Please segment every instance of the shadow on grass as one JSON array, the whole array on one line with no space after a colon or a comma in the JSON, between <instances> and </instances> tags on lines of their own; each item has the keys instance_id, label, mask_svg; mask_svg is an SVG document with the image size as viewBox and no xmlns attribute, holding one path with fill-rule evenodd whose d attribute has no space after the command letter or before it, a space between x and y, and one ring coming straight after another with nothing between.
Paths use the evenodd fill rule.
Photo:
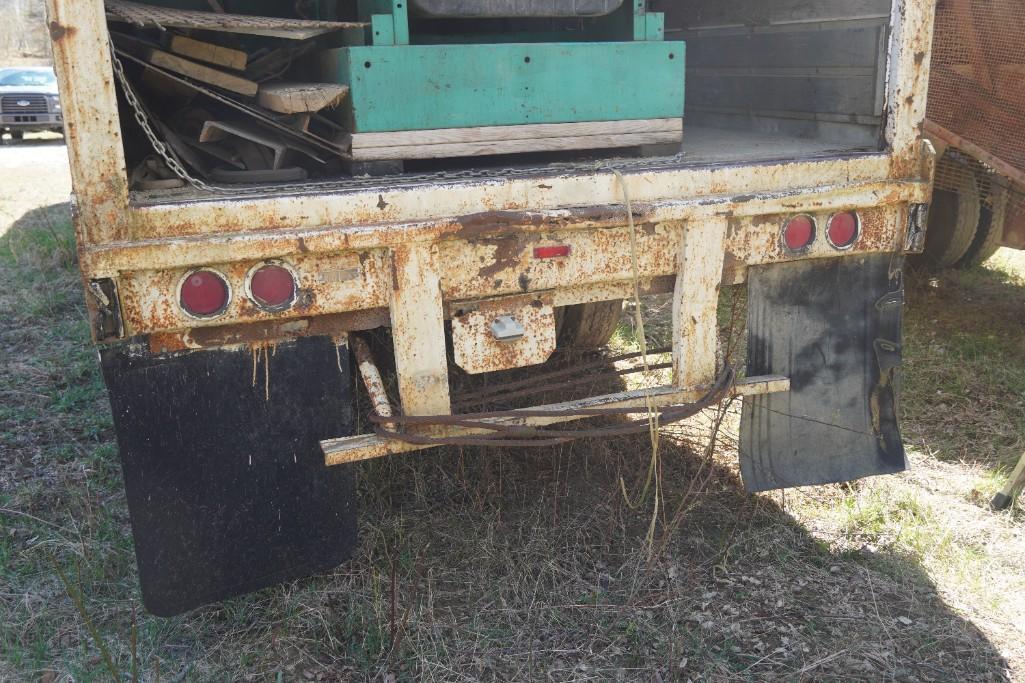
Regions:
<instances>
[{"instance_id":1,"label":"shadow on grass","mask_svg":"<svg viewBox=\"0 0 1025 683\"><path fill-rule=\"evenodd\" d=\"M649 560L646 538L656 504L652 496L632 507L651 452L646 438L585 442L544 450L451 449L395 457L359 465L362 545L356 559L328 575L293 583L163 621L141 613L127 514L105 399L83 314L77 272L61 247L71 236L66 222L47 226L47 214L30 213L0 240L1 343L0 474L0 609L0 680L69 674L77 681L106 680L99 651L46 557L53 555L81 593L86 611L124 672L132 659L133 612L138 608L136 655L144 680L390 680L575 680L713 680L812 679L985 681L1006 678L1006 663L980 630L945 604L917 559L884 549L836 553L787 513L787 497L747 495L729 457L708 462L697 456L701 439L667 436L658 470L662 488L655 538L666 541L663 553ZM684 500L691 507L668 536L663 523ZM695 497L685 495L694 480L705 481Z\"/></svg>"},{"instance_id":2,"label":"shadow on grass","mask_svg":"<svg viewBox=\"0 0 1025 683\"><path fill-rule=\"evenodd\" d=\"M971 462L990 468L1013 466L1025 448L1025 283L999 270L983 267L965 271L951 270L936 272L911 269L907 290L908 302L906 324L904 413L905 441L941 459Z\"/></svg>"}]
</instances>

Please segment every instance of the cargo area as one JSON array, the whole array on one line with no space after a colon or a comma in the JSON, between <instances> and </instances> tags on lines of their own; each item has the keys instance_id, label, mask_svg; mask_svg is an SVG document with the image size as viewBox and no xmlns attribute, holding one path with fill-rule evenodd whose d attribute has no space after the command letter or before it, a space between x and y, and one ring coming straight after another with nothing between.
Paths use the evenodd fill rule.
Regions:
<instances>
[{"instance_id":1,"label":"cargo area","mask_svg":"<svg viewBox=\"0 0 1025 683\"><path fill-rule=\"evenodd\" d=\"M745 164L874 153L886 148L883 134L891 12L890 0L718 0L465 1L451 0L343 0L312 0L296 3L181 0L142 3L107 0L126 164L135 203L146 204L211 196L353 190L456 180L591 172L601 164L628 170Z\"/></svg>"}]
</instances>

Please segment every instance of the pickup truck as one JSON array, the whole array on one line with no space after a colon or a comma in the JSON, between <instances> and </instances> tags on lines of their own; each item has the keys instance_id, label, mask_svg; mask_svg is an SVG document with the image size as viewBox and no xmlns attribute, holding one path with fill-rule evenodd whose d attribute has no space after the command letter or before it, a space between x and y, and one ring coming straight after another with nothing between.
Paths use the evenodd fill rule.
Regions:
<instances>
[{"instance_id":1,"label":"pickup truck","mask_svg":"<svg viewBox=\"0 0 1025 683\"><path fill-rule=\"evenodd\" d=\"M0 134L7 132L13 140L21 140L26 132L63 132L62 114L55 74L50 67L19 67L17 68L0 69Z\"/></svg>"},{"instance_id":2,"label":"pickup truck","mask_svg":"<svg viewBox=\"0 0 1025 683\"><path fill-rule=\"evenodd\" d=\"M419 0L408 16L401 0L297 4L248 3L163 2L47 0L49 30L62 97L73 183L74 217L86 304L113 410L145 606L161 616L328 569L350 557L357 543L355 478L359 461L442 446L535 446L647 428L649 415L666 425L732 396L743 396L739 465L750 491L846 481L906 467L898 422L904 256L923 249L935 153L923 136L934 4L931 0L667 0L588 3L627 22L627 35L585 31L600 18L553 16L567 3L543 2L546 24L496 1L485 18L459 19L460 3ZM347 164L329 165L317 179L226 184L204 179L186 156L204 142L174 131L164 95L256 116L249 85L168 57L168 35L216 44L214 27L279 41L334 25L341 35L318 43L353 101L333 143ZM625 301L638 293L672 296L672 379L657 387L590 396L570 393L562 348L596 348L608 339ZM545 147L519 154L515 115L529 113L576 110L584 108L616 131L567 154ZM565 401L483 408L459 393L463 376L490 377L501 388L507 372L536 366L538 384L566 383ZM717 352L719 292L724 286L747 289L747 367L725 368ZM387 145L359 128L412 113L432 121L415 135L386 129ZM639 135L615 114L650 107L677 113ZM219 65L265 53L244 38L202 57ZM293 78L335 78L308 52L285 66ZM444 116L495 116L498 129L436 129ZM133 184L132 168L160 168L158 184ZM356 164L361 153L378 162L399 155L416 159L393 165ZM565 63L589 75L582 84L549 65ZM583 355L577 374L595 373L594 361ZM525 92L535 84L550 93L538 101ZM367 73L393 68L368 89ZM643 144L680 134L682 143ZM268 20L232 13L277 13ZM428 143L448 156L429 159Z\"/></svg>"}]
</instances>

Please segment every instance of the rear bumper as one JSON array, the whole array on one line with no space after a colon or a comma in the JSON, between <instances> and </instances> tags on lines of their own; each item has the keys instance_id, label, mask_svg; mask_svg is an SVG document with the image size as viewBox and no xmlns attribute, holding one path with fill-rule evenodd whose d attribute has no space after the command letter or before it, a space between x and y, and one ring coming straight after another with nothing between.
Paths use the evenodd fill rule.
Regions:
<instances>
[{"instance_id":1,"label":"rear bumper","mask_svg":"<svg viewBox=\"0 0 1025 683\"><path fill-rule=\"evenodd\" d=\"M62 114L58 113L22 114L15 114L5 113L0 115L0 129L11 130L18 130L26 132L62 129L64 124Z\"/></svg>"}]
</instances>

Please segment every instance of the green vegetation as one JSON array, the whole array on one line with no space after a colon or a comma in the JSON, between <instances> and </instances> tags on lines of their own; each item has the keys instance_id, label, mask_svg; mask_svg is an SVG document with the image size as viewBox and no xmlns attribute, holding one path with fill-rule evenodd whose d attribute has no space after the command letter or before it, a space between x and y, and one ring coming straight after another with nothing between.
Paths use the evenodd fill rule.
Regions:
<instances>
[{"instance_id":1,"label":"green vegetation","mask_svg":"<svg viewBox=\"0 0 1025 683\"><path fill-rule=\"evenodd\" d=\"M26 214L0 241L0 582L0 680L109 681L111 667L128 679L135 665L142 680L538 680L621 679L712 680L815 679L990 680L1025 671L1025 652L1020 641L1025 550L1018 511L993 516L984 505L1025 436L1025 350L1021 328L1025 289L1009 270L914 276L911 280L905 422L914 467L910 474L839 486L751 496L742 491L735 467L735 414L728 421L714 459L701 458L705 423L675 427L664 440L661 464L665 512L659 515L655 539L663 551L647 561L652 499L633 510L620 493L620 477L633 493L649 464L646 438L582 444L542 451L454 450L370 462L359 468L362 548L355 561L330 573L162 621L140 609L129 526L109 414L83 311L65 206ZM665 329L668 306L655 299L644 302L652 336ZM695 478L705 482L678 526L667 522ZM616 345L632 344L626 327Z\"/></svg>"}]
</instances>

